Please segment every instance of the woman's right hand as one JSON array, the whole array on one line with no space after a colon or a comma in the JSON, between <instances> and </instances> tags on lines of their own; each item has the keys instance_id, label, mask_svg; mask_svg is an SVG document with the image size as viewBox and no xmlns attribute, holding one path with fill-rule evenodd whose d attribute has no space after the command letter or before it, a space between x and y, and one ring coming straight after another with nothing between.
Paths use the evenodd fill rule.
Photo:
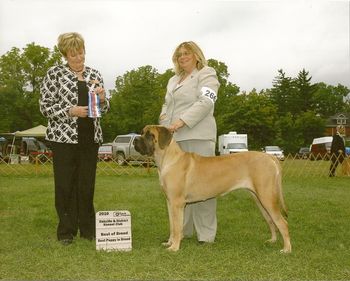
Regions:
<instances>
[{"instance_id":1,"label":"woman's right hand","mask_svg":"<svg viewBox=\"0 0 350 281\"><path fill-rule=\"evenodd\" d=\"M166 117L166 114L162 114L159 118L159 121L163 121Z\"/></svg>"},{"instance_id":2,"label":"woman's right hand","mask_svg":"<svg viewBox=\"0 0 350 281\"><path fill-rule=\"evenodd\" d=\"M69 109L69 115L72 117L79 117L83 118L88 116L88 106L74 106Z\"/></svg>"},{"instance_id":3,"label":"woman's right hand","mask_svg":"<svg viewBox=\"0 0 350 281\"><path fill-rule=\"evenodd\" d=\"M183 127L185 124L185 122L183 120L179 119L177 120L167 128L172 132L175 132L179 129Z\"/></svg>"}]
</instances>

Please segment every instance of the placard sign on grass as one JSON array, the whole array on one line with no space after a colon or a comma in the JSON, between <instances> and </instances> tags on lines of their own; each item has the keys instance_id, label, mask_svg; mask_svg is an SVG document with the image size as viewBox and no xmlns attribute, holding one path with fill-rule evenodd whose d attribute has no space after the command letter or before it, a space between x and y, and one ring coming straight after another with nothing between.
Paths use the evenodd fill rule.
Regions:
<instances>
[{"instance_id":1,"label":"placard sign on grass","mask_svg":"<svg viewBox=\"0 0 350 281\"><path fill-rule=\"evenodd\" d=\"M96 250L119 251L131 251L132 247L131 222L131 215L129 211L125 210L119 211L100 211L96 213Z\"/></svg>"}]
</instances>

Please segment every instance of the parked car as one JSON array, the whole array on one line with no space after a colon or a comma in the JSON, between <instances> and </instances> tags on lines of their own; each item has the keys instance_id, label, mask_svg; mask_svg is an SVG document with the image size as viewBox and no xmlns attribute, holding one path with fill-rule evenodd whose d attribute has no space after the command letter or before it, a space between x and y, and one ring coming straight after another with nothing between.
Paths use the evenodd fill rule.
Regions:
<instances>
[{"instance_id":1,"label":"parked car","mask_svg":"<svg viewBox=\"0 0 350 281\"><path fill-rule=\"evenodd\" d=\"M98 159L101 161L109 161L113 160L113 148L112 144L103 144L99 147L98 152Z\"/></svg>"},{"instance_id":2,"label":"parked car","mask_svg":"<svg viewBox=\"0 0 350 281\"><path fill-rule=\"evenodd\" d=\"M49 160L53 155L53 153L51 149L45 142L37 140L38 139L32 138L23 138L22 143L22 145L27 142L27 150L25 151L21 151L21 155L29 155L29 161L32 163L37 162L37 160L41 163L43 163Z\"/></svg>"},{"instance_id":3,"label":"parked car","mask_svg":"<svg viewBox=\"0 0 350 281\"><path fill-rule=\"evenodd\" d=\"M285 159L285 157L282 149L278 146L266 146L261 150L264 152L268 154L274 155L276 157L281 161L284 161Z\"/></svg>"},{"instance_id":4,"label":"parked car","mask_svg":"<svg viewBox=\"0 0 350 281\"><path fill-rule=\"evenodd\" d=\"M124 165L132 161L147 163L153 162L151 157L146 156L142 155L138 152L136 151L133 143L135 138L141 135L133 133L132 133L131 134L121 135L116 136L112 143L113 149L113 153L117 163L120 165Z\"/></svg>"},{"instance_id":5,"label":"parked car","mask_svg":"<svg viewBox=\"0 0 350 281\"><path fill-rule=\"evenodd\" d=\"M20 154L24 155L28 155L32 153L33 152L39 152L41 149L37 139L33 137L23 137L21 142L20 153Z\"/></svg>"},{"instance_id":6,"label":"parked car","mask_svg":"<svg viewBox=\"0 0 350 281\"><path fill-rule=\"evenodd\" d=\"M0 137L0 158L2 159L5 154L4 150L7 143L8 142L4 137Z\"/></svg>"},{"instance_id":7,"label":"parked car","mask_svg":"<svg viewBox=\"0 0 350 281\"><path fill-rule=\"evenodd\" d=\"M298 152L296 156L297 156L298 159L308 159L310 154L310 148L308 147L301 147Z\"/></svg>"}]
</instances>

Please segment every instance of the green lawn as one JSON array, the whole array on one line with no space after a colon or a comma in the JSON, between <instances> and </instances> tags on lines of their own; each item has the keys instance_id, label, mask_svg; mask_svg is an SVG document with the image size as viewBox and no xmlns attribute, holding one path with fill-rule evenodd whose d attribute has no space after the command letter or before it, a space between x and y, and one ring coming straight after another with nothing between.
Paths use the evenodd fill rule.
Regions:
<instances>
[{"instance_id":1,"label":"green lawn","mask_svg":"<svg viewBox=\"0 0 350 281\"><path fill-rule=\"evenodd\" d=\"M56 240L56 227L57 219L54 207L53 180L52 176L0 176L0 279L25 280L271 280L350 280L350 179L345 177L330 178L324 177L301 178L292 176L284 178L284 187L285 200L289 209L288 217L293 253L286 255L278 253L282 246L281 236L275 245L263 244L270 236L268 228L250 195L242 190L234 192L218 200L218 230L216 242L210 245L199 245L194 238L183 240L179 253L167 252L160 244L168 237L168 223L165 199L160 189L157 176L151 174L142 176L98 176L95 195L95 211L108 210L130 210L132 217L132 228L133 250L129 252L96 252L94 243L78 239L71 246L63 247Z\"/></svg>"}]
</instances>

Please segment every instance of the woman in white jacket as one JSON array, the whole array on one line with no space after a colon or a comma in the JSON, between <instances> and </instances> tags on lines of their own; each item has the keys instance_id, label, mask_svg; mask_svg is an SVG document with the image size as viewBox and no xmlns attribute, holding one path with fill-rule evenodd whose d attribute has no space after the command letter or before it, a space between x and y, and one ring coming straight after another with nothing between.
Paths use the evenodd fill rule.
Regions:
<instances>
[{"instance_id":1,"label":"woman in white jacket","mask_svg":"<svg viewBox=\"0 0 350 281\"><path fill-rule=\"evenodd\" d=\"M196 153L203 156L215 156L215 145L217 132L215 119L213 115L219 84L215 70L208 66L202 51L196 43L191 41L181 43L175 50L172 58L174 65L175 74L169 81L167 87L167 92L160 116L160 124L164 125L174 132L174 137L180 146L184 151ZM186 205L184 216L184 237L192 237L194 228L195 229L199 243L210 242L214 242L217 228L216 207L216 199L214 198L205 201Z\"/></svg>"}]
</instances>

